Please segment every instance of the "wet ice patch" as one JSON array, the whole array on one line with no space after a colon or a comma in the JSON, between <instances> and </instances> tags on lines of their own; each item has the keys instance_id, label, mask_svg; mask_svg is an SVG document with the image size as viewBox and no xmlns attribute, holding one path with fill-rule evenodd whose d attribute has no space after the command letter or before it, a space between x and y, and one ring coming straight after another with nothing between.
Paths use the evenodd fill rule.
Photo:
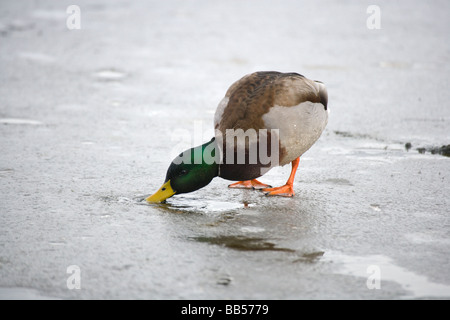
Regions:
<instances>
[{"instance_id":1,"label":"wet ice patch","mask_svg":"<svg viewBox=\"0 0 450 320\"><path fill-rule=\"evenodd\" d=\"M307 263L312 263L316 262L320 259L321 259L324 254L324 252L322 251L313 251L315 252L304 253L298 258L292 262L296 263L298 262Z\"/></svg>"},{"instance_id":2,"label":"wet ice patch","mask_svg":"<svg viewBox=\"0 0 450 320\"><path fill-rule=\"evenodd\" d=\"M349 186L353 186L353 185L349 180L341 178L330 178L325 180L325 183L336 184L334 185Z\"/></svg>"},{"instance_id":3,"label":"wet ice patch","mask_svg":"<svg viewBox=\"0 0 450 320\"><path fill-rule=\"evenodd\" d=\"M345 138L357 139L370 140L374 140L381 141L379 138L368 134L351 132L347 131L337 131L339 130L333 132L338 136Z\"/></svg>"},{"instance_id":4,"label":"wet ice patch","mask_svg":"<svg viewBox=\"0 0 450 320\"><path fill-rule=\"evenodd\" d=\"M130 204L135 204L145 200L146 199L142 196L137 197L135 198L131 198L123 196L115 196L109 195L107 196L100 196L99 199L105 202L110 203Z\"/></svg>"},{"instance_id":5,"label":"wet ice patch","mask_svg":"<svg viewBox=\"0 0 450 320\"><path fill-rule=\"evenodd\" d=\"M67 242L63 241L50 241L47 243L53 246L63 246L67 244Z\"/></svg>"},{"instance_id":6,"label":"wet ice patch","mask_svg":"<svg viewBox=\"0 0 450 320\"><path fill-rule=\"evenodd\" d=\"M228 274L226 274L222 276L217 280L216 284L226 286L230 284L233 280L233 278Z\"/></svg>"},{"instance_id":7,"label":"wet ice patch","mask_svg":"<svg viewBox=\"0 0 450 320\"><path fill-rule=\"evenodd\" d=\"M450 143L449 145L445 145L437 147L438 146L434 146L425 148L426 147L417 148L417 151L421 154L425 154L423 153L429 152L434 155L437 154L442 155L448 157L450 157Z\"/></svg>"},{"instance_id":8,"label":"wet ice patch","mask_svg":"<svg viewBox=\"0 0 450 320\"><path fill-rule=\"evenodd\" d=\"M380 272L380 289L383 289L383 281L391 281L400 284L404 290L409 293L403 298L416 298L439 297L450 297L450 286L445 284L436 283L429 281L427 277L416 273L395 264L390 257L382 255L356 256L347 255L336 252L326 252L324 255L324 261L328 261L333 263L335 267L334 273L361 277L367 279L371 276L370 267L376 267ZM361 284L366 285L366 280Z\"/></svg>"},{"instance_id":9,"label":"wet ice patch","mask_svg":"<svg viewBox=\"0 0 450 320\"><path fill-rule=\"evenodd\" d=\"M381 210L381 206L378 204L370 204L370 208L375 211L378 212L382 211Z\"/></svg>"},{"instance_id":10,"label":"wet ice patch","mask_svg":"<svg viewBox=\"0 0 450 320\"><path fill-rule=\"evenodd\" d=\"M126 75L125 73L114 69L107 69L103 70L100 70L94 73L94 77L102 81L118 81L123 79Z\"/></svg>"},{"instance_id":11,"label":"wet ice patch","mask_svg":"<svg viewBox=\"0 0 450 320\"><path fill-rule=\"evenodd\" d=\"M10 168L0 168L0 177L4 177L6 176L14 173L14 169Z\"/></svg>"},{"instance_id":12,"label":"wet ice patch","mask_svg":"<svg viewBox=\"0 0 450 320\"><path fill-rule=\"evenodd\" d=\"M291 252L295 252L295 250L289 248L277 247L275 243L268 241L268 239L253 237L247 237L239 235L234 236L232 235L220 235L215 237L192 237L191 239L199 242L203 242L228 248L240 251L274 251Z\"/></svg>"},{"instance_id":13,"label":"wet ice patch","mask_svg":"<svg viewBox=\"0 0 450 320\"><path fill-rule=\"evenodd\" d=\"M442 245L446 246L450 246L450 239L443 237L443 236L424 233L408 233L404 235L406 239L415 244L430 244L430 243Z\"/></svg>"},{"instance_id":14,"label":"wet ice patch","mask_svg":"<svg viewBox=\"0 0 450 320\"><path fill-rule=\"evenodd\" d=\"M245 205L241 203L237 203L205 199L200 199L196 197L192 197L187 195L185 196L178 196L180 197L170 199L168 204L168 208L172 208L177 210L181 209L189 212L212 213L218 213L235 210L239 209L244 208Z\"/></svg>"},{"instance_id":15,"label":"wet ice patch","mask_svg":"<svg viewBox=\"0 0 450 320\"><path fill-rule=\"evenodd\" d=\"M184 194L168 199L162 203L148 203L144 200L150 195L143 195L137 196L131 200L136 203L142 205L154 206L158 207L158 206L162 207L166 209L177 211L184 211L188 213L210 213L208 214L220 213L237 210L237 209L248 208L249 205L245 203L237 203L199 198L197 196Z\"/></svg>"},{"instance_id":16,"label":"wet ice patch","mask_svg":"<svg viewBox=\"0 0 450 320\"><path fill-rule=\"evenodd\" d=\"M128 204L130 203L134 203L134 200L127 197L118 197L117 200L118 203L124 203Z\"/></svg>"},{"instance_id":17,"label":"wet ice patch","mask_svg":"<svg viewBox=\"0 0 450 320\"><path fill-rule=\"evenodd\" d=\"M43 123L39 121L35 120L28 119L12 118L0 118L0 124L22 125L42 125Z\"/></svg>"},{"instance_id":18,"label":"wet ice patch","mask_svg":"<svg viewBox=\"0 0 450 320\"><path fill-rule=\"evenodd\" d=\"M396 155L400 156L404 155L404 151L409 152L414 149L421 154L430 153L434 155L442 155L450 158L450 144L444 145L438 145L422 147L414 147L411 142L391 141L372 135L345 131L334 131L334 134L339 137L353 141L352 150L336 147L325 149L331 154L347 154L361 156L365 156L367 160L371 160L380 161L377 156ZM370 159L366 156L375 156L377 157ZM440 119L436 120L432 119L431 121L443 121Z\"/></svg>"},{"instance_id":19,"label":"wet ice patch","mask_svg":"<svg viewBox=\"0 0 450 320\"><path fill-rule=\"evenodd\" d=\"M264 228L251 226L243 226L245 227L241 227L240 230L245 233L257 233L264 232L265 230Z\"/></svg>"},{"instance_id":20,"label":"wet ice patch","mask_svg":"<svg viewBox=\"0 0 450 320\"><path fill-rule=\"evenodd\" d=\"M4 24L0 22L0 34L6 36L11 33L14 32L19 32L29 30L33 28L34 27L34 23L24 20L16 19Z\"/></svg>"}]
</instances>

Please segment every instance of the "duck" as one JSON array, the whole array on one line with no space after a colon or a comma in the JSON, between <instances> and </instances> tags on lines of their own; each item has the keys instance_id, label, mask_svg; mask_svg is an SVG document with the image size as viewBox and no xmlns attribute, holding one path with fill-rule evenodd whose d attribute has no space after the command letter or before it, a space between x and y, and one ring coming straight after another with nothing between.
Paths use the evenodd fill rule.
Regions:
<instances>
[{"instance_id":1,"label":"duck","mask_svg":"<svg viewBox=\"0 0 450 320\"><path fill-rule=\"evenodd\" d=\"M326 87L323 82L309 79L298 73L292 72L286 73L275 71L260 71L246 75L232 84L218 105L214 117L215 135L210 141L182 152L170 164L163 184L156 192L145 199L149 203L162 203L172 196L195 191L207 186L214 178L218 177L235 182L227 186L233 189L250 189L261 190L267 196L293 197L295 193L294 188L294 181L301 157L320 137L328 122L328 95ZM291 171L286 183L278 187L274 187L256 180L276 166L283 166L291 163Z\"/></svg>"}]
</instances>

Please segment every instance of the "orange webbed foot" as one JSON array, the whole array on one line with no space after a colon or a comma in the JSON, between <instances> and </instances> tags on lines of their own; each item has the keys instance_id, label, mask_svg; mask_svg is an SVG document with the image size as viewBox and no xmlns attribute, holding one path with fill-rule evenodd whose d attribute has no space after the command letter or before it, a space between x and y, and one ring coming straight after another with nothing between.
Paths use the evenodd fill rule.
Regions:
<instances>
[{"instance_id":1,"label":"orange webbed foot","mask_svg":"<svg viewBox=\"0 0 450 320\"><path fill-rule=\"evenodd\" d=\"M242 181L241 181L231 184L228 186L229 188L246 189L260 189L269 188L272 186L262 183L255 179L252 180Z\"/></svg>"},{"instance_id":2,"label":"orange webbed foot","mask_svg":"<svg viewBox=\"0 0 450 320\"><path fill-rule=\"evenodd\" d=\"M278 196L289 197L293 197L295 194L293 187L293 185L287 184L286 185L279 187L272 188L268 188L262 189L266 196Z\"/></svg>"}]
</instances>

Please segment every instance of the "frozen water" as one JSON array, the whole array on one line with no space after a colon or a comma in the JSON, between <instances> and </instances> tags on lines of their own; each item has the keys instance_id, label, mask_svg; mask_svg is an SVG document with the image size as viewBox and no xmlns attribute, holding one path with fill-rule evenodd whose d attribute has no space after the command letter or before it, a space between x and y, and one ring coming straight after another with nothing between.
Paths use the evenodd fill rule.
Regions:
<instances>
[{"instance_id":1,"label":"frozen water","mask_svg":"<svg viewBox=\"0 0 450 320\"><path fill-rule=\"evenodd\" d=\"M450 298L449 254L450 158L430 152L450 144L449 71L449 1L377 1L381 14L381 29L367 29L367 1L240 1L99 1L76 1L81 11L81 30L68 30L66 5L53 1L2 1L0 9L0 298L121 299L145 298L152 299L359 299ZM172 157L197 140L208 141L213 135L214 111L230 85L244 75L257 70L293 71L324 82L329 93L329 122L320 140L302 157L295 183L296 196L291 199L269 198L257 191L227 189L228 181L217 179L200 191L168 199L167 204L149 205L141 200L161 186ZM285 183L291 166L273 169L259 180L275 186ZM366 268L376 264L381 270L381 289L368 289ZM79 266L81 290L68 288L68 266Z\"/></svg>"},{"instance_id":2,"label":"frozen water","mask_svg":"<svg viewBox=\"0 0 450 320\"><path fill-rule=\"evenodd\" d=\"M370 274L375 274L371 267L376 266L380 272L380 280L379 289L381 289L381 282L390 281L400 284L405 291L405 298L428 298L433 297L446 298L450 296L450 286L429 281L425 276L419 275L404 268L395 265L390 258L381 255L363 256L350 256L331 251L325 254L324 259L337 264L335 272L346 275L352 275L360 277L367 281Z\"/></svg>"}]
</instances>

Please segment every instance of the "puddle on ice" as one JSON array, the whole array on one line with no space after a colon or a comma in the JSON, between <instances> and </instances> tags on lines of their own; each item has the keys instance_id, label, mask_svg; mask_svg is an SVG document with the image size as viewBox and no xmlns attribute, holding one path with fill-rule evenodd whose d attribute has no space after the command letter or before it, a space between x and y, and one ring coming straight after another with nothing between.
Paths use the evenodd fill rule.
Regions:
<instances>
[{"instance_id":1,"label":"puddle on ice","mask_svg":"<svg viewBox=\"0 0 450 320\"><path fill-rule=\"evenodd\" d=\"M198 242L203 242L215 245L221 246L240 251L274 251L291 252L295 252L295 250L289 248L277 247L275 243L271 242L264 238L254 237L249 237L238 235L219 235L221 236L209 237L205 236L195 237L190 238Z\"/></svg>"},{"instance_id":2,"label":"puddle on ice","mask_svg":"<svg viewBox=\"0 0 450 320\"><path fill-rule=\"evenodd\" d=\"M291 262L296 263L314 263L321 259L324 254L324 251L303 252L303 253L291 248L277 246L276 241L262 237L247 236L239 235L221 235L217 236L205 236L191 237L190 239L198 242L221 246L230 249L241 251L273 251L291 253L295 253L296 258Z\"/></svg>"},{"instance_id":3,"label":"puddle on ice","mask_svg":"<svg viewBox=\"0 0 450 320\"><path fill-rule=\"evenodd\" d=\"M352 256L330 251L324 254L324 261L333 262L336 267L335 273L360 277L367 279L374 273L371 270L374 266L379 268L380 272L380 285L383 290L383 281L391 281L400 284L404 290L408 291L408 294L402 297L408 299L414 298L443 297L450 297L450 286L429 281L425 276L417 274L404 268L394 264L391 258L381 255L357 256ZM366 280L363 281L365 286Z\"/></svg>"},{"instance_id":4,"label":"puddle on ice","mask_svg":"<svg viewBox=\"0 0 450 320\"><path fill-rule=\"evenodd\" d=\"M166 209L180 211L180 210L193 213L218 213L240 209L252 207L254 204L221 201L204 199L196 196L190 195L183 195L171 198L169 202L158 204L150 204L145 202L145 198L149 195L145 196L140 196L133 198L137 203L143 205L164 207Z\"/></svg>"}]
</instances>

